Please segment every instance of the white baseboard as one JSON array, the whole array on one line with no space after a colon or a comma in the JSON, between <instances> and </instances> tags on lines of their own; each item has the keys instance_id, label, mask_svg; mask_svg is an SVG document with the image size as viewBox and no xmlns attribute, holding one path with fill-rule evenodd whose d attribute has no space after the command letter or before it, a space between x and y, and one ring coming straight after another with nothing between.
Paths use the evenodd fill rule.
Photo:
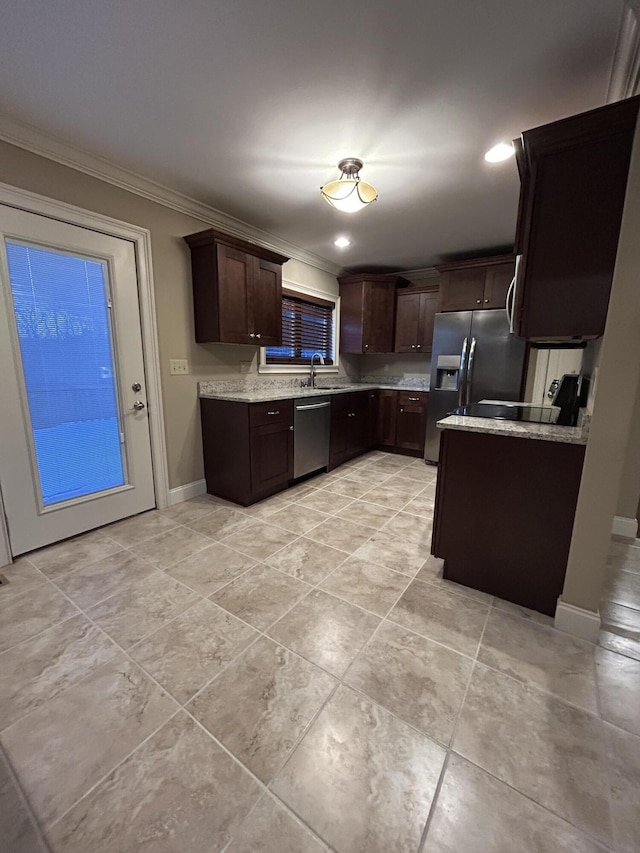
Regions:
<instances>
[{"instance_id":1,"label":"white baseboard","mask_svg":"<svg viewBox=\"0 0 640 853\"><path fill-rule=\"evenodd\" d=\"M203 479L180 486L169 490L169 506L177 504L206 493L206 481Z\"/></svg>"},{"instance_id":2,"label":"white baseboard","mask_svg":"<svg viewBox=\"0 0 640 853\"><path fill-rule=\"evenodd\" d=\"M638 532L638 524L637 519L617 516L614 516L612 528L612 534L632 539L636 539Z\"/></svg>"},{"instance_id":3,"label":"white baseboard","mask_svg":"<svg viewBox=\"0 0 640 853\"><path fill-rule=\"evenodd\" d=\"M556 608L554 625L557 629L593 643L597 642L601 624L599 612L588 611L565 602L559 599Z\"/></svg>"}]
</instances>

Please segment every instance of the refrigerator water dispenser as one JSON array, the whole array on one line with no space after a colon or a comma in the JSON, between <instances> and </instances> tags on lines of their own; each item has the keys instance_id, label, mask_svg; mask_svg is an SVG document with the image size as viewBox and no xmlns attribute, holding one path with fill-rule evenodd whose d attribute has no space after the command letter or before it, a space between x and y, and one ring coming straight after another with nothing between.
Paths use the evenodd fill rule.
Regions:
<instances>
[{"instance_id":1,"label":"refrigerator water dispenser","mask_svg":"<svg viewBox=\"0 0 640 853\"><path fill-rule=\"evenodd\" d=\"M457 355L441 355L437 357L436 374L436 389L440 390L457 391L459 387L459 382L461 370L461 357L458 353Z\"/></svg>"}]
</instances>

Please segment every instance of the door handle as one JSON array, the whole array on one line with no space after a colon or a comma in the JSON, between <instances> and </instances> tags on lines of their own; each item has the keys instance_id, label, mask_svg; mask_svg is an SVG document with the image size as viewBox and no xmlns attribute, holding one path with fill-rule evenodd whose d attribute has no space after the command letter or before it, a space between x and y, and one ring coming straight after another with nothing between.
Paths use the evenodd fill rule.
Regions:
<instances>
[{"instance_id":1,"label":"door handle","mask_svg":"<svg viewBox=\"0 0 640 853\"><path fill-rule=\"evenodd\" d=\"M465 336L462 348L460 359L460 364L458 384L458 407L463 406L463 400L464 388L466 380L466 364L468 344L468 338Z\"/></svg>"},{"instance_id":2,"label":"door handle","mask_svg":"<svg viewBox=\"0 0 640 853\"><path fill-rule=\"evenodd\" d=\"M138 400L133 403L132 409L138 411L143 410L145 407L145 403L142 401Z\"/></svg>"},{"instance_id":3,"label":"door handle","mask_svg":"<svg viewBox=\"0 0 640 853\"><path fill-rule=\"evenodd\" d=\"M465 405L469 405L471 401L472 384L473 378L474 361L476 346L476 338L473 337L469 351L467 377L466 376L465 400Z\"/></svg>"},{"instance_id":4,"label":"door handle","mask_svg":"<svg viewBox=\"0 0 640 853\"><path fill-rule=\"evenodd\" d=\"M296 406L296 411L301 411L313 409L317 409L327 407L331 405L330 401L315 404L303 405Z\"/></svg>"}]
</instances>

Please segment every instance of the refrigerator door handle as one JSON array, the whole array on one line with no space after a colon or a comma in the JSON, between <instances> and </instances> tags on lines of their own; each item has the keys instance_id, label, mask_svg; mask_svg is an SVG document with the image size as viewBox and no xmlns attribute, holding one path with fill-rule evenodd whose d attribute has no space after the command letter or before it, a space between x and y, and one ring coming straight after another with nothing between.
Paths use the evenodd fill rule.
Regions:
<instances>
[{"instance_id":1,"label":"refrigerator door handle","mask_svg":"<svg viewBox=\"0 0 640 853\"><path fill-rule=\"evenodd\" d=\"M519 270L522 259L522 253L516 256L514 276L507 295L507 312L509 323L509 333L514 335L515 331L514 327L515 313L515 308L517 292ZM511 307L509 311L509 296L511 293Z\"/></svg>"},{"instance_id":2,"label":"refrigerator door handle","mask_svg":"<svg viewBox=\"0 0 640 853\"><path fill-rule=\"evenodd\" d=\"M471 401L471 396L473 377L474 360L476 347L476 338L473 336L469 351L465 393L465 405L469 405Z\"/></svg>"},{"instance_id":3,"label":"refrigerator door handle","mask_svg":"<svg viewBox=\"0 0 640 853\"><path fill-rule=\"evenodd\" d=\"M461 352L460 361L460 373L458 387L458 409L463 405L463 398L467 375L467 363L468 337L465 336Z\"/></svg>"}]
</instances>

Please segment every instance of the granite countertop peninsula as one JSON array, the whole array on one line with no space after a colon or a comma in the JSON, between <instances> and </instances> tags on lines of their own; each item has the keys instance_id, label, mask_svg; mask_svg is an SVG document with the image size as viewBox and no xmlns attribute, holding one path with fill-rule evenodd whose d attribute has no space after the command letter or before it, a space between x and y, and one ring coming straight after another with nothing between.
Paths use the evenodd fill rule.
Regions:
<instances>
[{"instance_id":1,"label":"granite countertop peninsula","mask_svg":"<svg viewBox=\"0 0 640 853\"><path fill-rule=\"evenodd\" d=\"M510 421L492 418L484 418L455 415L451 415L437 422L438 429L452 429L512 437L541 440L572 444L586 445L588 436L588 418L584 419L582 426L574 427L545 424Z\"/></svg>"},{"instance_id":2,"label":"granite countertop peninsula","mask_svg":"<svg viewBox=\"0 0 640 853\"><path fill-rule=\"evenodd\" d=\"M367 381L355 381L344 379L318 379L318 385L314 388L300 388L300 378L291 379L269 378L244 382L235 380L216 380L202 381L198 383L199 397L249 403L285 399L332 395L356 391L377 390L397 390L423 392L429 392L429 376L416 378L398 377L385 377L383 382ZM370 380L368 376L363 378Z\"/></svg>"}]
</instances>

